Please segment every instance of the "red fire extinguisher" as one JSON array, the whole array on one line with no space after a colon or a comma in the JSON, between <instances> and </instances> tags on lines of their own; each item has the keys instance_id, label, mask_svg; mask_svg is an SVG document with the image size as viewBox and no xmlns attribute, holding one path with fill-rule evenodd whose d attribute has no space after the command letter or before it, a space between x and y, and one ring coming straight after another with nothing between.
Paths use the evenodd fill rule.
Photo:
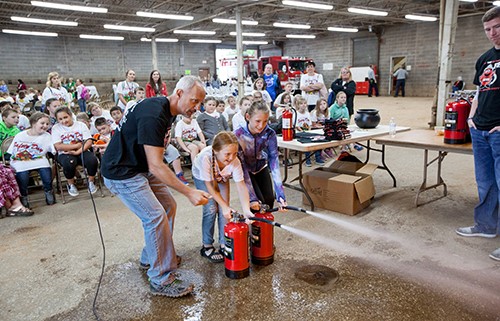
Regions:
<instances>
[{"instance_id":1,"label":"red fire extinguisher","mask_svg":"<svg viewBox=\"0 0 500 321\"><path fill-rule=\"evenodd\" d=\"M232 279L239 279L247 277L249 274L249 230L248 226L244 221L244 217L240 214L234 213L233 217L230 222L227 223L224 228L225 244L224 252L225 272L226 276Z\"/></svg>"},{"instance_id":2,"label":"red fire extinguisher","mask_svg":"<svg viewBox=\"0 0 500 321\"><path fill-rule=\"evenodd\" d=\"M255 214L254 218L250 218L255 221L252 224L251 249L251 262L254 264L264 266L270 265L274 260L274 225L272 224L274 221L274 217L268 207L269 206L262 206L261 211Z\"/></svg>"},{"instance_id":3,"label":"red fire extinguisher","mask_svg":"<svg viewBox=\"0 0 500 321\"><path fill-rule=\"evenodd\" d=\"M466 99L461 99L456 101L448 103L445 109L445 120L444 143L451 144L463 144L467 142L469 138L469 128L467 123L467 119L470 112L471 105Z\"/></svg>"},{"instance_id":4,"label":"red fire extinguisher","mask_svg":"<svg viewBox=\"0 0 500 321\"><path fill-rule=\"evenodd\" d=\"M292 109L294 112L293 108L287 108L283 111L282 118L282 136L284 141L292 141L294 137L295 124L293 124L293 114Z\"/></svg>"}]
</instances>

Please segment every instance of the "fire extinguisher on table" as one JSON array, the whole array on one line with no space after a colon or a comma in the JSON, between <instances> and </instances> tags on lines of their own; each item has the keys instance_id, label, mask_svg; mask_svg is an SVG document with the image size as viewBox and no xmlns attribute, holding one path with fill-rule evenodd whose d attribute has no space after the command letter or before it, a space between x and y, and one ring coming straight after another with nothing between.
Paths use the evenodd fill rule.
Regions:
<instances>
[{"instance_id":1,"label":"fire extinguisher on table","mask_svg":"<svg viewBox=\"0 0 500 321\"><path fill-rule=\"evenodd\" d=\"M463 99L456 100L458 101L451 102L446 105L445 112L445 118L444 143L451 144L463 144L467 142L470 137L469 128L467 123L467 119L470 112L471 105L467 100Z\"/></svg>"},{"instance_id":2,"label":"fire extinguisher on table","mask_svg":"<svg viewBox=\"0 0 500 321\"><path fill-rule=\"evenodd\" d=\"M295 126L294 117L293 113L296 113L295 109L291 108L287 108L283 111L282 118L282 136L284 141L292 141L295 135ZM296 122L296 118L295 116L295 120Z\"/></svg>"}]
</instances>

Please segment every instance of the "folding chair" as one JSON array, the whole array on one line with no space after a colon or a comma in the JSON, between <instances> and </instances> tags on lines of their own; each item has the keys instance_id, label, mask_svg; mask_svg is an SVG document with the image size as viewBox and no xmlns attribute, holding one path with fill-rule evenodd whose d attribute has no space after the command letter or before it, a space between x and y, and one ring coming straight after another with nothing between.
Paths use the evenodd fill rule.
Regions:
<instances>
[{"instance_id":1,"label":"folding chair","mask_svg":"<svg viewBox=\"0 0 500 321\"><path fill-rule=\"evenodd\" d=\"M62 203L64 204L66 203L64 194L65 192L65 187L63 183L67 181L64 176L63 169L62 165L57 161L57 158L54 158L54 164L56 180L57 188L61 196ZM85 170L83 166L79 165L76 167L75 183L77 186L80 181L85 181L86 186L85 191L89 192L88 191L88 180L87 180L84 172ZM98 188L100 192L101 197L104 197L102 180L103 182L102 176L100 172L100 162L98 158L98 169L95 178L94 182ZM77 176L80 175L80 178Z\"/></svg>"},{"instance_id":2,"label":"folding chair","mask_svg":"<svg viewBox=\"0 0 500 321\"><path fill-rule=\"evenodd\" d=\"M9 160L8 162L5 158L5 154L12 143L14 136L9 136L11 137L7 137L2 143L0 148L2 153L2 163L5 165L9 165Z\"/></svg>"}]
</instances>

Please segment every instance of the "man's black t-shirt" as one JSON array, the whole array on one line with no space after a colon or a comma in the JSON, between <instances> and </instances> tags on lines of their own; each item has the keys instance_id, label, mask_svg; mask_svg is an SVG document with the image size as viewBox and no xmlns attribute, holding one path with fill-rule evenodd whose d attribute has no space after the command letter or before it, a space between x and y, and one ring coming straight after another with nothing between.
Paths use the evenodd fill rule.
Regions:
<instances>
[{"instance_id":1,"label":"man's black t-shirt","mask_svg":"<svg viewBox=\"0 0 500 321\"><path fill-rule=\"evenodd\" d=\"M495 127L500 125L500 50L493 47L482 55L476 62L476 72L473 83L479 87L478 108L473 118L474 123L479 130L490 130Z\"/></svg>"},{"instance_id":2,"label":"man's black t-shirt","mask_svg":"<svg viewBox=\"0 0 500 321\"><path fill-rule=\"evenodd\" d=\"M144 173L148 172L148 167L147 160L143 145L163 147L165 135L170 128L174 118L171 114L169 100L165 97L156 97L143 100L131 108L126 112L108 146L102 160L101 171L103 176L109 179L118 180L128 179L140 173Z\"/></svg>"}]
</instances>

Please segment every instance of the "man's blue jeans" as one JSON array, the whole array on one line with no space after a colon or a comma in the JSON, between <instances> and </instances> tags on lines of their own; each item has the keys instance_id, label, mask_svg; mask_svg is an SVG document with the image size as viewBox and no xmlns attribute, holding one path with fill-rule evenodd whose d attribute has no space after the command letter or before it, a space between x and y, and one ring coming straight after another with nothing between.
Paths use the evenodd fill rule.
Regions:
<instances>
[{"instance_id":1,"label":"man's blue jeans","mask_svg":"<svg viewBox=\"0 0 500 321\"><path fill-rule=\"evenodd\" d=\"M496 131L490 134L488 131L483 131L472 128L470 129L473 146L474 161L476 181L478 190L479 202L474 209L474 220L477 227L482 233L497 233L499 223L498 216L500 192L499 194L500 178L500 132Z\"/></svg>"},{"instance_id":2,"label":"man's blue jeans","mask_svg":"<svg viewBox=\"0 0 500 321\"><path fill-rule=\"evenodd\" d=\"M223 215L222 209L212 197L207 204L203 205L202 228L202 241L204 245L213 245L214 241L214 236L215 222L217 217L218 222L219 238L219 245L225 245L224 232L224 226L226 225L227 221ZM219 183L218 186L221 195L224 200L229 204L229 182L224 183ZM208 192L205 182L194 178L194 182L197 189L202 190Z\"/></svg>"},{"instance_id":3,"label":"man's blue jeans","mask_svg":"<svg viewBox=\"0 0 500 321\"><path fill-rule=\"evenodd\" d=\"M177 265L176 254L173 242L173 229L176 210L176 203L166 184L161 183L157 178L150 174L138 174L131 178L123 180L113 180L104 178L105 184L112 193L118 196L123 203L135 214L138 216L142 223L144 231L145 246L140 259L142 263L150 264L150 268L148 271L148 276L153 284L163 284L166 282L170 272L177 269Z\"/></svg>"},{"instance_id":4,"label":"man's blue jeans","mask_svg":"<svg viewBox=\"0 0 500 321\"><path fill-rule=\"evenodd\" d=\"M18 184L21 196L28 196L28 190L30 175L31 170L28 171L16 172L15 176ZM52 170L49 166L48 167L36 169L38 172L42 181L45 193L52 191Z\"/></svg>"}]
</instances>

